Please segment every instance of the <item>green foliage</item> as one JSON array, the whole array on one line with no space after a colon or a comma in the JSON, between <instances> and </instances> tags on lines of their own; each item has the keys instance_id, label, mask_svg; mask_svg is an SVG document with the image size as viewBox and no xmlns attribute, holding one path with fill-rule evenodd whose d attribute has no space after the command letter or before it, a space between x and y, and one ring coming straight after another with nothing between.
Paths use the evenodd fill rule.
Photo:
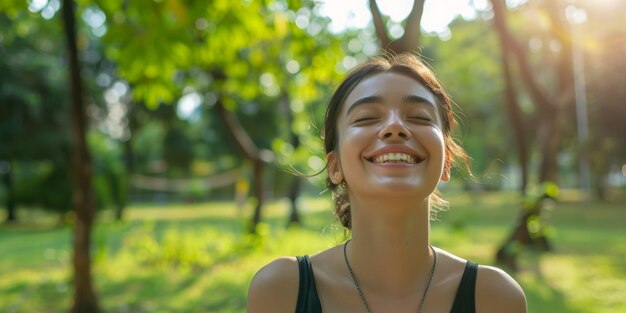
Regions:
<instances>
[{"instance_id":1,"label":"green foliage","mask_svg":"<svg viewBox=\"0 0 626 313\"><path fill-rule=\"evenodd\" d=\"M12 168L14 179L14 193L18 204L27 208L42 208L61 213L68 213L72 207L72 190L70 178L68 174L69 169L65 163L56 163L52 160L38 160L34 161L12 161ZM115 145L100 134L92 132L88 138L90 149L94 155L93 159L94 185L97 208L105 208L113 204L117 204L125 200L126 186L127 182L119 153Z\"/></svg>"},{"instance_id":2,"label":"green foliage","mask_svg":"<svg viewBox=\"0 0 626 313\"><path fill-rule=\"evenodd\" d=\"M87 139L92 156L93 170L93 180L94 190L96 197L96 208L102 209L114 206L123 206L126 202L129 176L128 178L125 167L122 161L122 154L119 147L116 142L96 131L92 131L88 135Z\"/></svg>"},{"instance_id":3,"label":"green foliage","mask_svg":"<svg viewBox=\"0 0 626 313\"><path fill-rule=\"evenodd\" d=\"M543 201L548 200L554 201L558 200L560 189L556 183L552 182L544 182L537 185L530 186L525 199L524 200L524 206L526 210L533 210L534 206L541 205Z\"/></svg>"},{"instance_id":4,"label":"green foliage","mask_svg":"<svg viewBox=\"0 0 626 313\"><path fill-rule=\"evenodd\" d=\"M63 80L64 69L57 56L61 50L53 38L57 38L60 34L59 26L52 21L44 20L34 14L21 12L12 19L0 12L0 26L3 30L0 36L0 104L0 143L0 159L40 160L45 159L60 163L65 160L69 142L66 126L65 106L67 90Z\"/></svg>"},{"instance_id":5,"label":"green foliage","mask_svg":"<svg viewBox=\"0 0 626 313\"><path fill-rule=\"evenodd\" d=\"M497 186L501 184L498 177L492 177L494 172L499 172L494 166L501 160L509 159L515 150L511 150L512 133L506 118L502 95L503 85L500 57L500 48L489 21L479 19L466 21L458 17L450 26L452 34L450 39L443 41L436 36L422 36L423 55L429 60L439 78L447 89L456 105L455 110L456 116L459 121L460 131L455 135L472 158L472 170L483 184Z\"/></svg>"},{"instance_id":6,"label":"green foliage","mask_svg":"<svg viewBox=\"0 0 626 313\"><path fill-rule=\"evenodd\" d=\"M33 208L39 207L62 213L68 213L72 207L72 192L69 161L72 154L69 121L66 65L62 62L64 53L60 21L53 15L43 19L40 12L32 13L24 9L15 14L6 7L7 11L0 11L0 24L3 30L0 39L0 90L0 140L0 159L11 162L15 185L16 205ZM88 139L93 155L92 159L95 176L93 181L96 195L97 207L105 207L112 203L118 204L125 201L126 182L119 152L114 143L105 139L102 134L92 133ZM89 98L94 102L92 110L102 103L102 87L96 83L96 75L105 73L109 64L99 56L88 36L81 34L84 46L83 71ZM55 4L48 3L44 10Z\"/></svg>"},{"instance_id":7,"label":"green foliage","mask_svg":"<svg viewBox=\"0 0 626 313\"><path fill-rule=\"evenodd\" d=\"M190 88L201 94L222 101L226 108L235 112L242 124L249 132L257 146L271 150L279 140L284 143L277 152L279 165L285 168L294 163L305 168L313 147L320 147L319 134L311 125L311 119L323 112L325 96L338 78L336 67L343 57L339 39L324 30L328 20L313 14L315 3L307 1L270 1L266 3L255 1L242 2L224 1L192 3L172 0L163 2L137 1L126 5L119 1L97 2L97 8L107 15L106 54L119 65L119 75L130 83L134 99L145 102L150 108L157 108L162 103L171 103L181 95L183 89ZM207 144L218 147L224 143L225 133L221 128L221 122L214 119L209 108L203 108L202 123L211 126L211 131L223 134ZM304 15L309 21L309 25L296 26L295 19ZM297 136L302 146L296 145L293 149L283 148L292 144L292 134ZM226 81L218 81L217 72L226 77ZM166 149L166 154L186 150ZM189 137L203 138L207 137L186 133ZM258 127L258 120L264 120L264 127Z\"/></svg>"},{"instance_id":8,"label":"green foliage","mask_svg":"<svg viewBox=\"0 0 626 313\"><path fill-rule=\"evenodd\" d=\"M26 1L18 0L9 0L5 1L2 1L2 3L0 3L0 12L2 12L8 16L9 18L14 19L15 18L26 10L28 6Z\"/></svg>"},{"instance_id":9,"label":"green foliage","mask_svg":"<svg viewBox=\"0 0 626 313\"><path fill-rule=\"evenodd\" d=\"M62 168L49 161L41 162L13 162L13 173L15 182L14 189L14 194L18 204L31 207L42 207L56 212L63 213L70 211L71 207L71 187L69 178Z\"/></svg>"},{"instance_id":10,"label":"green foliage","mask_svg":"<svg viewBox=\"0 0 626 313\"><path fill-rule=\"evenodd\" d=\"M60 36L60 26L51 20L44 20L39 16L26 11L25 2L19 3L3 2L0 12L0 73L0 143L0 160L10 161L17 205L44 207L54 211L63 213L69 211L71 198L68 162L71 147L66 120L67 89L63 81L64 66L59 63L58 55L61 50L54 40Z\"/></svg>"},{"instance_id":11,"label":"green foliage","mask_svg":"<svg viewBox=\"0 0 626 313\"><path fill-rule=\"evenodd\" d=\"M167 162L169 166L185 171L188 171L193 159L193 155L192 146L189 137L181 127L173 126L166 131L164 142L165 149L164 150L164 158Z\"/></svg>"},{"instance_id":12,"label":"green foliage","mask_svg":"<svg viewBox=\"0 0 626 313\"><path fill-rule=\"evenodd\" d=\"M135 167L138 172L178 177L195 174L190 165L205 162L213 169L207 175L240 166L243 160L219 119L214 116L212 105L219 100L236 115L257 146L275 152L274 166L280 171L313 174L323 167L323 152L320 135L325 105L342 72L368 56L375 40L371 27L334 34L328 32L329 19L319 15L316 2L307 0L228 1L192 2L180 0L99 1L81 0L78 4L80 46L84 78L92 125L105 133L110 102L104 101L103 92L119 82L130 90L119 99L127 109L118 128L124 128L125 135L114 137L120 147L130 134ZM0 3L0 105L0 142L0 158L29 162L51 162L63 169L71 148L68 136L66 76L58 1L48 1L43 8L35 8L35 2L10 0ZM490 21L479 18L467 21L459 18L450 25L452 36L447 40L425 34L422 38L423 54L431 63L460 108L461 130L457 136L473 158L473 171L488 188L501 188L505 177L495 174L509 166L515 150L510 148L511 134L503 109L501 93L500 50ZM589 88L594 141L583 147L573 146L573 127L566 125L564 144L572 156L583 150L589 152L599 185L611 167L622 163L624 153L619 142L621 110L619 85L622 80L619 61L621 48L619 40L607 40L607 48L586 51L590 78ZM541 28L541 23L527 24L528 17L543 11L540 4L530 3L515 8L522 14L511 14L512 27L522 42L531 39L546 43L553 35ZM176 115L176 103L181 95L196 91L202 100L192 119L181 121ZM94 180L97 191L112 199L128 183L99 176ZM554 52L531 52L534 69L544 70L546 62L554 62ZM525 114L532 114L533 105L524 93L520 97ZM289 176L276 174L276 191L289 183ZM601 27L606 35L615 30L616 23L612 20ZM555 85L550 73L539 78L549 86ZM575 165L577 158L572 158L563 170ZM164 171L153 171L164 159ZM120 201L107 199L101 206ZM606 81L596 77L612 77Z\"/></svg>"},{"instance_id":13,"label":"green foliage","mask_svg":"<svg viewBox=\"0 0 626 313\"><path fill-rule=\"evenodd\" d=\"M127 237L124 247L119 253L130 253L138 263L149 268L179 268L184 270L210 267L224 258L232 257L235 253L234 237L221 235L217 230L209 230L201 233L184 231L174 228L169 228L163 231L162 238L158 239L154 231L154 223L147 223L141 229Z\"/></svg>"},{"instance_id":14,"label":"green foliage","mask_svg":"<svg viewBox=\"0 0 626 313\"><path fill-rule=\"evenodd\" d=\"M240 235L235 235L217 228L209 228L201 230L186 230L180 227L173 226L157 229L155 222L145 221L142 226L135 229L125 237L121 247L115 254L114 258L129 258L144 268L156 270L164 270L175 269L183 272L190 271L198 272L212 267L220 263L229 262L255 252L262 251L265 246L269 244L271 234L269 225L261 223L257 226L259 230L254 234L247 233Z\"/></svg>"}]
</instances>

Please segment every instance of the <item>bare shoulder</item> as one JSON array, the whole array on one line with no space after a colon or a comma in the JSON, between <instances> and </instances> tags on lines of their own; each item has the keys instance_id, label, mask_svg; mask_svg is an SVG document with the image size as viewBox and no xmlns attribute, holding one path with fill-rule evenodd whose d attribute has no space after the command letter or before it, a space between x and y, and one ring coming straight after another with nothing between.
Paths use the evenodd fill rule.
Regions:
<instances>
[{"instance_id":1,"label":"bare shoulder","mask_svg":"<svg viewBox=\"0 0 626 313\"><path fill-rule=\"evenodd\" d=\"M527 312L525 295L520 285L509 275L501 269L494 267L482 265L479 267L476 284L476 308L478 312L484 313L495 312L525 313Z\"/></svg>"},{"instance_id":2,"label":"bare shoulder","mask_svg":"<svg viewBox=\"0 0 626 313\"><path fill-rule=\"evenodd\" d=\"M270 262L258 271L253 278L248 291L248 296L247 313L286 312L291 313L295 311L298 293L299 275L297 261L295 257L283 257Z\"/></svg>"}]
</instances>

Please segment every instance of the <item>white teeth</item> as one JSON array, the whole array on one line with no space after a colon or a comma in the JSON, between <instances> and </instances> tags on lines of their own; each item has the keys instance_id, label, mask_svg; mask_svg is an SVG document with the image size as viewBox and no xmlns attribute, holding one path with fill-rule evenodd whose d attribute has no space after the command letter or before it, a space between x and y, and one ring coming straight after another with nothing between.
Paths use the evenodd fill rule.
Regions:
<instances>
[{"instance_id":1,"label":"white teeth","mask_svg":"<svg viewBox=\"0 0 626 313\"><path fill-rule=\"evenodd\" d=\"M415 164L416 162L415 158L414 158L408 154L404 153L386 153L388 154L383 154L373 158L373 162L376 163L386 163L384 162L393 163L404 163Z\"/></svg>"}]
</instances>

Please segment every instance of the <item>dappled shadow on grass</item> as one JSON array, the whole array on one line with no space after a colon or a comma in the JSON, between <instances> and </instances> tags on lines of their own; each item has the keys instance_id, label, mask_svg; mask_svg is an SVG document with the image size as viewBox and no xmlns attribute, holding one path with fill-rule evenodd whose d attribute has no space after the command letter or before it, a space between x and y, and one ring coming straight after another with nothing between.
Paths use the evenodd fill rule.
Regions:
<instances>
[{"instance_id":1,"label":"dappled shadow on grass","mask_svg":"<svg viewBox=\"0 0 626 313\"><path fill-rule=\"evenodd\" d=\"M287 217L278 217L274 216L266 218L264 222L269 225L272 229L279 229L296 228L315 233L321 233L331 231L335 231L344 227L341 225L332 214L331 212L322 211L318 211L301 216L301 224L295 224L287 225Z\"/></svg>"},{"instance_id":2,"label":"dappled shadow on grass","mask_svg":"<svg viewBox=\"0 0 626 313\"><path fill-rule=\"evenodd\" d=\"M8 232L0 237L0 256L2 256L2 263L13 264L22 268L26 266L35 266L42 265L46 266L60 262L64 262L68 260L71 243L71 233L70 229L56 229L52 230L21 230L17 232ZM12 270L9 268L0 268L0 274L7 270Z\"/></svg>"},{"instance_id":3,"label":"dappled shadow on grass","mask_svg":"<svg viewBox=\"0 0 626 313\"><path fill-rule=\"evenodd\" d=\"M96 223L93 238L95 279L102 304L107 313L150 312L245 312L246 290L252 275L264 264L281 255L298 255L315 252L341 242L343 231L335 219L330 207L317 207L302 214L303 226L286 228L288 213L283 207L265 210L263 219L265 232L260 238L247 237L246 231L251 211L235 212L233 206L215 207L211 204L189 208L171 208L178 211L171 213L168 208L131 208L134 215L120 222L100 218ZM555 226L554 253L537 256L527 252L523 253L522 271L517 277L527 293L530 313L556 312L563 313L591 313L623 311L623 306L616 302L624 284L617 281L625 277L626 259L621 258L626 252L621 225L626 213L621 207L605 205L573 205L568 203L556 208L552 220ZM6 304L19 303L21 312L61 312L67 310L71 296L68 276L71 247L71 228L45 227L28 229L17 227L7 228L0 226L0 253L3 257L0 263L0 277L14 283L0 284L0 312L4 313ZM495 251L495 246L507 235L518 211L514 204L508 206L501 204L508 201L505 196L482 198L480 204L469 201L454 203L449 211L440 214L441 222L433 223L433 243L462 256L487 264ZM211 259L183 270L175 255L162 262L151 263L136 259L135 246L131 245L138 235L155 244L158 257L165 247L183 247L181 258L201 244ZM183 238L198 238L186 247L181 239L164 245L164 238L176 232ZM64 274L45 282L33 274L59 272ZM28 278L24 278L13 269L28 267ZM212 251L214 243L218 247L219 255ZM583 272L592 271L600 271L598 276ZM611 301L611 306L602 304Z\"/></svg>"},{"instance_id":4,"label":"dappled shadow on grass","mask_svg":"<svg viewBox=\"0 0 626 313\"><path fill-rule=\"evenodd\" d=\"M124 241L143 229L148 228L157 240L161 239L168 230L176 229L187 232L197 232L201 233L205 230L218 230L221 234L233 236L238 236L242 234L244 228L241 222L231 218L222 217L214 218L205 217L203 218L188 220L176 220L172 221L166 220L150 220L146 221L136 220L125 222L114 222L97 224L92 237L92 243L95 250L104 249L106 254L111 255L116 253L123 247Z\"/></svg>"},{"instance_id":5,"label":"dappled shadow on grass","mask_svg":"<svg viewBox=\"0 0 626 313\"><path fill-rule=\"evenodd\" d=\"M603 253L590 254L581 254L574 252L557 252L549 253L527 252L522 256L523 260L522 265L524 269L516 277L526 291L530 313L537 312L579 312L583 313L604 312L623 312L626 307L623 301L623 290L626 290L626 261L623 257L623 254L615 255Z\"/></svg>"},{"instance_id":6,"label":"dappled shadow on grass","mask_svg":"<svg viewBox=\"0 0 626 313\"><path fill-rule=\"evenodd\" d=\"M528 305L528 313L545 313L549 312L570 313L589 313L594 312L594 310L578 307L574 308L568 303L566 295L555 287L550 286L549 282L540 277L534 282L532 288L524 287Z\"/></svg>"},{"instance_id":7,"label":"dappled shadow on grass","mask_svg":"<svg viewBox=\"0 0 626 313\"><path fill-rule=\"evenodd\" d=\"M35 286L31 283L24 281L18 281L20 282L15 282L10 286L2 289L2 298L0 304L0 312L19 312L24 303L28 302L28 298L32 295Z\"/></svg>"},{"instance_id":8,"label":"dappled shadow on grass","mask_svg":"<svg viewBox=\"0 0 626 313\"><path fill-rule=\"evenodd\" d=\"M105 299L105 304L107 312L153 312L157 309L157 311L162 312L168 311L166 305L168 299L179 297L192 285L199 279L199 276L193 273L189 273L185 274L179 273L174 269L159 271L146 271L146 273L136 273L125 276L122 280L116 281L110 281L105 278L103 278L98 290L102 300Z\"/></svg>"},{"instance_id":9,"label":"dappled shadow on grass","mask_svg":"<svg viewBox=\"0 0 626 313\"><path fill-rule=\"evenodd\" d=\"M57 212L53 212L39 208L24 207L20 207L16 213L17 216L15 221L7 222L6 220L6 216L2 214L6 211L1 207L0 220L0 232L5 231L24 231L28 232L33 231L45 231L68 227L70 224L71 213L67 213L61 214Z\"/></svg>"},{"instance_id":10,"label":"dappled shadow on grass","mask_svg":"<svg viewBox=\"0 0 626 313\"><path fill-rule=\"evenodd\" d=\"M247 286L242 287L242 284L221 280L214 284L209 288L207 288L206 293L207 298L200 301L204 303L199 303L197 307L205 306L208 312L218 312L223 313L244 312L246 308L246 302L245 302Z\"/></svg>"},{"instance_id":11,"label":"dappled shadow on grass","mask_svg":"<svg viewBox=\"0 0 626 313\"><path fill-rule=\"evenodd\" d=\"M181 270L175 267L152 268L148 267L142 272L132 272L117 280L111 280L101 277L99 290L106 312L119 313L131 312L135 313L152 312L177 312L184 313L217 312L223 313L234 312L244 312L247 286L247 277L233 264L238 262L221 262L210 267L193 270Z\"/></svg>"},{"instance_id":12,"label":"dappled shadow on grass","mask_svg":"<svg viewBox=\"0 0 626 313\"><path fill-rule=\"evenodd\" d=\"M550 281L542 271L541 264L541 253L538 251L529 251L520 256L522 260L521 264L522 271L516 273L509 271L522 286L526 295L529 313L557 312L564 313L590 313L594 311L586 311L572 307L564 293L556 287L552 285Z\"/></svg>"},{"instance_id":13,"label":"dappled shadow on grass","mask_svg":"<svg viewBox=\"0 0 626 313\"><path fill-rule=\"evenodd\" d=\"M0 293L0 312L6 313L29 312L39 312L43 313L52 312L62 312L68 310L71 293L71 287L66 277L50 277L42 272L35 280L31 278L18 279L13 281L10 287L2 289Z\"/></svg>"}]
</instances>

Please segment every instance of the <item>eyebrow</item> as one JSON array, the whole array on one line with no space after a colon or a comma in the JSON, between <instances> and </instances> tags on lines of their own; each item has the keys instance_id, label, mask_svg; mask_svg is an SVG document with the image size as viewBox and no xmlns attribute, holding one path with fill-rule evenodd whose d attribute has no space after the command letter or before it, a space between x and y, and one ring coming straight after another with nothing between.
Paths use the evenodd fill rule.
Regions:
<instances>
[{"instance_id":1,"label":"eyebrow","mask_svg":"<svg viewBox=\"0 0 626 313\"><path fill-rule=\"evenodd\" d=\"M351 104L346 113L348 114L355 108L360 105L367 104L371 104L380 103L384 102L382 97L378 96L369 96L357 100ZM403 98L402 102L405 104L409 103L418 104L428 104L436 108L436 105L429 100L425 98L415 95L410 95Z\"/></svg>"}]
</instances>

